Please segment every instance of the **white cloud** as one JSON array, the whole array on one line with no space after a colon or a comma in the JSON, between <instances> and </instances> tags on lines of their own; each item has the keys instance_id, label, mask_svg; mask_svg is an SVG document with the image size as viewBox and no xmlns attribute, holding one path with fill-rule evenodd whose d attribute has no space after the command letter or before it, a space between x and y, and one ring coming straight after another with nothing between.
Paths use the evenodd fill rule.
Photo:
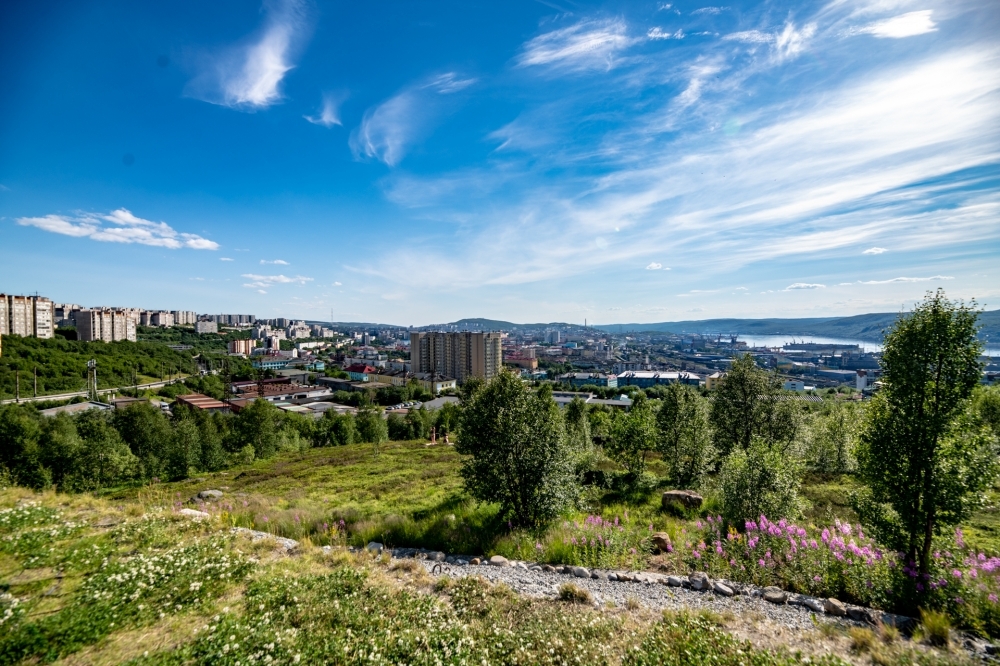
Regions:
<instances>
[{"instance_id":1,"label":"white cloud","mask_svg":"<svg viewBox=\"0 0 1000 666\"><path fill-rule=\"evenodd\" d=\"M658 27L654 27L647 32L647 38L654 40L679 39L684 39L685 35L682 29L677 29L674 33L664 32Z\"/></svg>"},{"instance_id":2,"label":"white cloud","mask_svg":"<svg viewBox=\"0 0 1000 666\"><path fill-rule=\"evenodd\" d=\"M445 102L442 96L449 96L474 84L476 80L472 78L462 78L452 71L409 86L381 104L366 111L360 126L353 131L350 140L350 146L356 157L376 158L390 166L395 166L400 162L412 144L418 141L429 132L438 118L450 104Z\"/></svg>"},{"instance_id":3,"label":"white cloud","mask_svg":"<svg viewBox=\"0 0 1000 666\"><path fill-rule=\"evenodd\" d=\"M238 109L252 110L269 107L282 99L280 85L285 75L294 67L293 60L308 34L304 5L298 0L275 0L265 3L266 18L259 32L244 43L203 59L200 65L200 71L188 85L185 94L203 101Z\"/></svg>"},{"instance_id":4,"label":"white cloud","mask_svg":"<svg viewBox=\"0 0 1000 666\"><path fill-rule=\"evenodd\" d=\"M220 261L229 262L235 261L234 260L234 259L227 257L222 257L221 256Z\"/></svg>"},{"instance_id":5,"label":"white cloud","mask_svg":"<svg viewBox=\"0 0 1000 666\"><path fill-rule=\"evenodd\" d=\"M303 285L314 280L312 278L301 276L296 276L290 277L282 275L272 275L248 274L241 274L241 277L252 281L243 285L243 287L260 289L269 287L278 284L298 284Z\"/></svg>"},{"instance_id":6,"label":"white cloud","mask_svg":"<svg viewBox=\"0 0 1000 666\"><path fill-rule=\"evenodd\" d=\"M885 248L877 247L872 247L865 250L861 254L870 255L878 255L886 252L887 250Z\"/></svg>"},{"instance_id":7,"label":"white cloud","mask_svg":"<svg viewBox=\"0 0 1000 666\"><path fill-rule=\"evenodd\" d=\"M330 128L336 125L342 125L338 107L343 100L342 96L335 95L331 93L325 93L323 97L322 107L318 115L307 115L303 116L308 122Z\"/></svg>"},{"instance_id":8,"label":"white cloud","mask_svg":"<svg viewBox=\"0 0 1000 666\"><path fill-rule=\"evenodd\" d=\"M890 18L874 22L865 26L849 30L849 34L869 34L881 38L904 38L929 33L937 30L936 23L931 19L932 9L911 12Z\"/></svg>"},{"instance_id":9,"label":"white cloud","mask_svg":"<svg viewBox=\"0 0 1000 666\"><path fill-rule=\"evenodd\" d=\"M802 53L805 49L809 40L815 35L817 27L815 23L809 23L798 29L792 22L787 22L781 32L765 32L757 30L742 31L725 35L722 39L758 45L765 44L770 45L772 52L772 59L776 62L781 62L793 59Z\"/></svg>"},{"instance_id":10,"label":"white cloud","mask_svg":"<svg viewBox=\"0 0 1000 666\"><path fill-rule=\"evenodd\" d=\"M701 14L705 14L716 15L721 13L721 12L729 9L729 7L723 7L710 6L706 7L700 8L690 12L694 15Z\"/></svg>"},{"instance_id":11,"label":"white cloud","mask_svg":"<svg viewBox=\"0 0 1000 666\"><path fill-rule=\"evenodd\" d=\"M333 283L333 286L342 286L342 283L338 281Z\"/></svg>"},{"instance_id":12,"label":"white cloud","mask_svg":"<svg viewBox=\"0 0 1000 666\"><path fill-rule=\"evenodd\" d=\"M545 66L556 69L573 70L598 69L610 69L618 52L630 46L634 41L627 36L627 26L622 19L596 21L583 21L574 25L539 35L526 43L517 59L518 64L523 67L536 66Z\"/></svg>"},{"instance_id":13,"label":"white cloud","mask_svg":"<svg viewBox=\"0 0 1000 666\"><path fill-rule=\"evenodd\" d=\"M808 290L821 289L827 286L823 284L809 283L794 283L785 288L785 291L802 290Z\"/></svg>"},{"instance_id":14,"label":"white cloud","mask_svg":"<svg viewBox=\"0 0 1000 666\"><path fill-rule=\"evenodd\" d=\"M219 244L195 234L178 232L164 222L155 222L137 217L126 209L122 208L103 215L90 213L79 214L75 216L49 215L42 217L26 217L17 219L18 225L31 226L54 233L76 237L85 237L98 241L130 244L134 243L170 249L187 248L201 250L215 250L219 248Z\"/></svg>"},{"instance_id":15,"label":"white cloud","mask_svg":"<svg viewBox=\"0 0 1000 666\"><path fill-rule=\"evenodd\" d=\"M884 280L878 280L860 281L861 284L873 285L899 283L911 283L933 281L938 281L951 280L956 279L952 276L935 275L937 276L925 277L900 277Z\"/></svg>"},{"instance_id":16,"label":"white cloud","mask_svg":"<svg viewBox=\"0 0 1000 666\"><path fill-rule=\"evenodd\" d=\"M263 260L263 259L259 261L261 265L289 265L289 262L281 259L271 260Z\"/></svg>"},{"instance_id":17,"label":"white cloud","mask_svg":"<svg viewBox=\"0 0 1000 666\"><path fill-rule=\"evenodd\" d=\"M661 264L657 262L652 262L646 266L646 270L658 270L662 268L662 264Z\"/></svg>"}]
</instances>

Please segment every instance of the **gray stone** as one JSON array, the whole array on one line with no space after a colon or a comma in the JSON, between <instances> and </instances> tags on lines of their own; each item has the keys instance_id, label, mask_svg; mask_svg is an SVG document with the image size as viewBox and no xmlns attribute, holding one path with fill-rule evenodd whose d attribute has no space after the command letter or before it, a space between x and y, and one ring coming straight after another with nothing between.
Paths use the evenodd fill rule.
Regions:
<instances>
[{"instance_id":1,"label":"gray stone","mask_svg":"<svg viewBox=\"0 0 1000 666\"><path fill-rule=\"evenodd\" d=\"M538 572L542 571L542 567L537 565L534 565L528 568L529 571Z\"/></svg>"},{"instance_id":2,"label":"gray stone","mask_svg":"<svg viewBox=\"0 0 1000 666\"><path fill-rule=\"evenodd\" d=\"M788 593L776 587L770 586L763 589L763 599L770 603L782 605L786 603L788 599Z\"/></svg>"},{"instance_id":3,"label":"gray stone","mask_svg":"<svg viewBox=\"0 0 1000 666\"><path fill-rule=\"evenodd\" d=\"M619 579L618 574L614 572L611 572L607 574L607 579L610 581L618 581Z\"/></svg>"},{"instance_id":4,"label":"gray stone","mask_svg":"<svg viewBox=\"0 0 1000 666\"><path fill-rule=\"evenodd\" d=\"M458 566L466 566L470 563L468 561L464 559L459 558L455 560L454 564Z\"/></svg>"},{"instance_id":5,"label":"gray stone","mask_svg":"<svg viewBox=\"0 0 1000 666\"><path fill-rule=\"evenodd\" d=\"M985 650L986 654L991 655L997 655L1000 650L996 645L990 644L985 644Z\"/></svg>"},{"instance_id":6,"label":"gray stone","mask_svg":"<svg viewBox=\"0 0 1000 666\"><path fill-rule=\"evenodd\" d=\"M518 561L513 564L513 566L519 569L527 571L528 567L525 562L521 561Z\"/></svg>"},{"instance_id":7,"label":"gray stone","mask_svg":"<svg viewBox=\"0 0 1000 666\"><path fill-rule=\"evenodd\" d=\"M847 612L845 605L840 601L834 598L828 598L823 601L825 613L836 616L845 616Z\"/></svg>"},{"instance_id":8,"label":"gray stone","mask_svg":"<svg viewBox=\"0 0 1000 666\"><path fill-rule=\"evenodd\" d=\"M592 574L592 578L599 580L603 580L605 581L609 580L608 574L604 572L596 572Z\"/></svg>"},{"instance_id":9,"label":"gray stone","mask_svg":"<svg viewBox=\"0 0 1000 666\"><path fill-rule=\"evenodd\" d=\"M891 626L896 628L903 632L908 634L916 627L917 621L913 618L905 616L888 613L883 613L880 618L882 625Z\"/></svg>"},{"instance_id":10,"label":"gray stone","mask_svg":"<svg viewBox=\"0 0 1000 666\"><path fill-rule=\"evenodd\" d=\"M668 552L668 549L671 545L671 541L668 534L664 532L656 532L651 537L652 546L661 552Z\"/></svg>"},{"instance_id":11,"label":"gray stone","mask_svg":"<svg viewBox=\"0 0 1000 666\"><path fill-rule=\"evenodd\" d=\"M851 619L857 622L863 622L871 624L875 624L873 615L869 609L860 607L851 606L847 608L847 613L850 618Z\"/></svg>"},{"instance_id":12,"label":"gray stone","mask_svg":"<svg viewBox=\"0 0 1000 666\"><path fill-rule=\"evenodd\" d=\"M378 553L380 554L384 548L382 543L371 541L366 546L366 550L372 552Z\"/></svg>"},{"instance_id":13,"label":"gray stone","mask_svg":"<svg viewBox=\"0 0 1000 666\"><path fill-rule=\"evenodd\" d=\"M667 508L671 505L679 505L687 509L697 509L701 507L703 500L702 496L688 490L673 490L664 492L661 498L661 507Z\"/></svg>"},{"instance_id":14,"label":"gray stone","mask_svg":"<svg viewBox=\"0 0 1000 666\"><path fill-rule=\"evenodd\" d=\"M804 601L802 605L812 611L820 614L825 613L825 607L824 603L820 600L815 598L809 598Z\"/></svg>"},{"instance_id":15,"label":"gray stone","mask_svg":"<svg viewBox=\"0 0 1000 666\"><path fill-rule=\"evenodd\" d=\"M427 560L437 562L442 562L446 561L447 557L445 553L440 551L438 552L433 552L429 554Z\"/></svg>"},{"instance_id":16,"label":"gray stone","mask_svg":"<svg viewBox=\"0 0 1000 666\"><path fill-rule=\"evenodd\" d=\"M469 564L474 565L479 565L481 562L480 558L477 557L473 557L469 562Z\"/></svg>"},{"instance_id":17,"label":"gray stone","mask_svg":"<svg viewBox=\"0 0 1000 666\"><path fill-rule=\"evenodd\" d=\"M709 589L712 585L712 581L705 572L695 572L689 575L689 579L692 589L697 591Z\"/></svg>"},{"instance_id":18,"label":"gray stone","mask_svg":"<svg viewBox=\"0 0 1000 666\"><path fill-rule=\"evenodd\" d=\"M572 567L572 573L575 577L582 578L590 578L590 574L589 570L583 567Z\"/></svg>"},{"instance_id":19,"label":"gray stone","mask_svg":"<svg viewBox=\"0 0 1000 666\"><path fill-rule=\"evenodd\" d=\"M667 585L674 587L681 587L683 583L682 579L680 577L673 575L667 577Z\"/></svg>"},{"instance_id":20,"label":"gray stone","mask_svg":"<svg viewBox=\"0 0 1000 666\"><path fill-rule=\"evenodd\" d=\"M714 591L719 594L726 597L730 597L734 596L734 591L728 586L720 582L714 582L713 587Z\"/></svg>"},{"instance_id":21,"label":"gray stone","mask_svg":"<svg viewBox=\"0 0 1000 666\"><path fill-rule=\"evenodd\" d=\"M551 565L545 564L547 565L542 565L541 569L543 571L551 573L556 572L556 568Z\"/></svg>"},{"instance_id":22,"label":"gray stone","mask_svg":"<svg viewBox=\"0 0 1000 666\"><path fill-rule=\"evenodd\" d=\"M220 499L223 495L223 491L212 489L200 491L197 495L197 497L205 501L212 501Z\"/></svg>"},{"instance_id":23,"label":"gray stone","mask_svg":"<svg viewBox=\"0 0 1000 666\"><path fill-rule=\"evenodd\" d=\"M205 512L192 509L184 508L186 509L181 509L178 513L182 515L196 519L200 519L209 518L211 515Z\"/></svg>"},{"instance_id":24,"label":"gray stone","mask_svg":"<svg viewBox=\"0 0 1000 666\"><path fill-rule=\"evenodd\" d=\"M495 555L489 558L489 564L493 566L504 567L510 567L510 562L504 557L499 555Z\"/></svg>"}]
</instances>

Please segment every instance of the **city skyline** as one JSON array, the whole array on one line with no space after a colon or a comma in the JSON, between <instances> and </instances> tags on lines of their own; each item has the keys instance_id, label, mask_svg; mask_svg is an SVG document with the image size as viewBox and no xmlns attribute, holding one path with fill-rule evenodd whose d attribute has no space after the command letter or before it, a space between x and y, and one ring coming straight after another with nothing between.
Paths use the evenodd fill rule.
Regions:
<instances>
[{"instance_id":1,"label":"city skyline","mask_svg":"<svg viewBox=\"0 0 1000 666\"><path fill-rule=\"evenodd\" d=\"M123 4L23 3L7 7L0 29L0 83L0 279L7 294L44 293L55 301L220 312L254 312L257 316L424 325L477 317L514 321L658 322L732 317L816 317L905 310L934 287L994 310L1000 302L995 265L1000 248L1000 103L1000 9L988 2L777 3L539 2L497 7L396 3L367 7L271 0L259 6L233 2L145 7Z\"/></svg>"}]
</instances>

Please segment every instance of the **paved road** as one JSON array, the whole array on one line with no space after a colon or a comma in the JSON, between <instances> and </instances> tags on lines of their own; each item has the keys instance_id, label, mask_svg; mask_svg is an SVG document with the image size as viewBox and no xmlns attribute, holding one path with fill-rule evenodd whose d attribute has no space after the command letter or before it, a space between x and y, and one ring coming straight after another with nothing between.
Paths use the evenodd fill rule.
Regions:
<instances>
[{"instance_id":1,"label":"paved road","mask_svg":"<svg viewBox=\"0 0 1000 666\"><path fill-rule=\"evenodd\" d=\"M19 402L54 401L69 400L76 397L85 397L88 395L87 391L80 391L76 392L50 395L41 395L37 397L21 397ZM171 380L138 385L138 389L160 388L170 383L181 380ZM112 393L118 393L124 390L130 390L134 388L134 384L122 387L102 389L99 391L99 395L106 395ZM13 398L10 399L0 400L0 404L8 404L18 402Z\"/></svg>"}]
</instances>

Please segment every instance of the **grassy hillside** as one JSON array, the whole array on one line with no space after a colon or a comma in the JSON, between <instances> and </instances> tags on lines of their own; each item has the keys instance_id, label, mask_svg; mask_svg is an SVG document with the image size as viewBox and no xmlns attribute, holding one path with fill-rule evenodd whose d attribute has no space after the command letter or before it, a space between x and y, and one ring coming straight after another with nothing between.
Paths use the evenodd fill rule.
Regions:
<instances>
[{"instance_id":1,"label":"grassy hillside","mask_svg":"<svg viewBox=\"0 0 1000 666\"><path fill-rule=\"evenodd\" d=\"M0 664L22 663L171 665L178 664L609 664L843 664L837 653L857 663L869 663L869 655L849 652L853 640L832 625L802 636L785 638L762 618L750 621L711 614L667 613L659 615L637 609L595 608L568 602L528 600L474 578L432 580L420 566L405 566L363 553L354 555L339 547L326 552L306 542L289 554L268 539L255 541L230 531L224 518L193 521L158 503L146 501L109 502L82 495L37 494L10 488L0 491ZM967 663L963 657L897 643L883 645L865 637L863 644L881 663ZM727 623L754 638L756 644L736 638L722 626ZM795 652L781 645L794 641Z\"/></svg>"}]
</instances>

